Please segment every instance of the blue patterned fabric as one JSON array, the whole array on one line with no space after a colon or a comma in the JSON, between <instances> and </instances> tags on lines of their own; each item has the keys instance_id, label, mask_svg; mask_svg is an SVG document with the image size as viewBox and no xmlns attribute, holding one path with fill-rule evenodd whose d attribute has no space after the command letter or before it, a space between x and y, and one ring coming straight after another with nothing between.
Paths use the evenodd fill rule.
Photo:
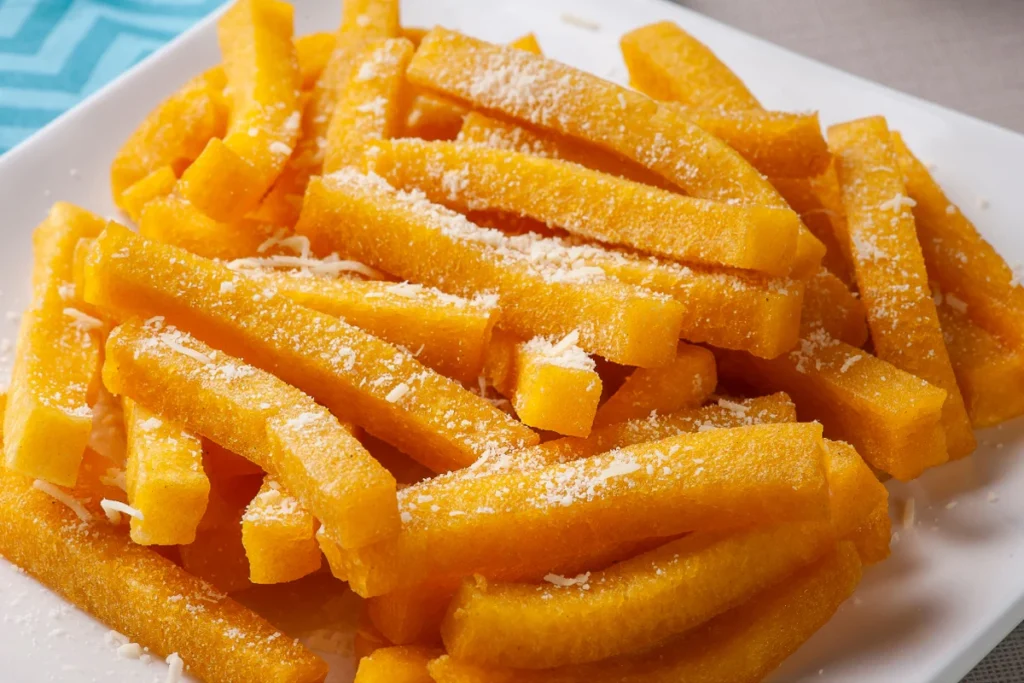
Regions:
<instances>
[{"instance_id":1,"label":"blue patterned fabric","mask_svg":"<svg viewBox=\"0 0 1024 683\"><path fill-rule=\"evenodd\" d=\"M0 0L0 155L146 56L220 5L223 0Z\"/></svg>"}]
</instances>

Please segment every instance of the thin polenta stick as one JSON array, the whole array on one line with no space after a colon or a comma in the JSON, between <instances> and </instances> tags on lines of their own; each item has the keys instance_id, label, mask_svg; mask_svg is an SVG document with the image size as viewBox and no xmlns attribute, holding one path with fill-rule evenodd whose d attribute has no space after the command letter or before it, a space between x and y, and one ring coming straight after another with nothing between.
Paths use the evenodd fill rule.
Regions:
<instances>
[{"instance_id":1,"label":"thin polenta stick","mask_svg":"<svg viewBox=\"0 0 1024 683\"><path fill-rule=\"evenodd\" d=\"M1024 290L1013 270L988 242L983 239L969 219L947 198L924 164L913 155L898 133L893 133L893 145L908 195L914 200L913 212L918 236L929 276L944 290L966 303L970 319L1018 350L1024 350Z\"/></svg>"},{"instance_id":2,"label":"thin polenta stick","mask_svg":"<svg viewBox=\"0 0 1024 683\"><path fill-rule=\"evenodd\" d=\"M0 467L0 553L73 604L85 610L110 627L162 657L178 652L191 672L207 681L254 680L284 683L320 683L327 674L327 665L304 647L274 629L268 622L150 549L131 542L123 532L97 517L85 523L67 506L31 485L32 481Z\"/></svg>"},{"instance_id":3,"label":"thin polenta stick","mask_svg":"<svg viewBox=\"0 0 1024 683\"><path fill-rule=\"evenodd\" d=\"M315 536L317 525L316 521L300 502L285 491L276 481L267 476L256 495L246 508L241 524L242 542L249 564L251 581L255 584L283 583L296 580L321 568L321 552Z\"/></svg>"},{"instance_id":4,"label":"thin polenta stick","mask_svg":"<svg viewBox=\"0 0 1024 683\"><path fill-rule=\"evenodd\" d=\"M74 252L80 239L97 237L105 222L91 213L67 203L57 202L33 234L32 301L21 322L4 420L4 454L6 467L32 477L67 486L74 485L93 422L91 404L97 387L104 322L82 310L81 297L74 284Z\"/></svg>"},{"instance_id":5,"label":"thin polenta stick","mask_svg":"<svg viewBox=\"0 0 1024 683\"><path fill-rule=\"evenodd\" d=\"M207 507L210 484L203 467L203 451L200 439L177 425L163 420L129 398L123 401L126 438L126 461L125 474L129 504L140 511L141 516L130 519L131 538L134 542L145 545L186 545L194 541L197 528Z\"/></svg>"},{"instance_id":6,"label":"thin polenta stick","mask_svg":"<svg viewBox=\"0 0 1024 683\"><path fill-rule=\"evenodd\" d=\"M828 130L829 143L836 156L836 166L847 216L848 241L859 292L865 306L875 353L882 359L933 384L947 392L943 418L949 458L960 458L974 451L976 443L943 339L910 206L916 203L907 196L887 125L882 117L873 117L835 125Z\"/></svg>"},{"instance_id":7,"label":"thin polenta stick","mask_svg":"<svg viewBox=\"0 0 1024 683\"><path fill-rule=\"evenodd\" d=\"M176 248L147 240L112 224L96 242L88 259L86 299L119 313L144 316L165 315L169 321L236 354L312 395L338 415L395 444L406 453L441 471L468 465L487 451L533 445L538 439L535 433L454 382L424 367L412 355L334 317L305 308L277 292L223 265Z\"/></svg>"},{"instance_id":8,"label":"thin polenta stick","mask_svg":"<svg viewBox=\"0 0 1024 683\"><path fill-rule=\"evenodd\" d=\"M355 677L354 683L434 683L428 671L429 662L441 654L440 650L425 647L409 646L383 647L360 659Z\"/></svg>"},{"instance_id":9,"label":"thin polenta stick","mask_svg":"<svg viewBox=\"0 0 1024 683\"><path fill-rule=\"evenodd\" d=\"M633 86L652 97L663 100L681 102L689 106L728 111L761 109L761 105L738 76L730 69L705 45L672 22L666 21L644 26L623 35L620 41L622 52Z\"/></svg>"},{"instance_id":10,"label":"thin polenta stick","mask_svg":"<svg viewBox=\"0 0 1024 683\"><path fill-rule=\"evenodd\" d=\"M366 153L366 167L401 189L420 189L433 201L462 211L495 210L528 217L581 236L628 247L677 260L707 263L783 275L791 271L800 221L792 210L727 204L686 197L558 160L483 146L399 139L376 144Z\"/></svg>"},{"instance_id":11,"label":"thin polenta stick","mask_svg":"<svg viewBox=\"0 0 1024 683\"><path fill-rule=\"evenodd\" d=\"M414 50L410 42L400 37L371 43L355 56L351 75L340 92L327 129L327 141L323 169L325 173L330 173L346 165L356 165L361 161L367 144L374 140L395 137L399 125L400 105L405 79L405 70Z\"/></svg>"},{"instance_id":12,"label":"thin polenta stick","mask_svg":"<svg viewBox=\"0 0 1024 683\"><path fill-rule=\"evenodd\" d=\"M294 151L281 173L280 177L260 205L260 214L282 225L293 225L299 214L303 197L309 178L320 173L327 145L327 132L338 95L351 77L353 59L369 41L399 37L399 0L349 0L342 4L342 20L336 38L334 50L322 71L301 114L301 132Z\"/></svg>"},{"instance_id":13,"label":"thin polenta stick","mask_svg":"<svg viewBox=\"0 0 1024 683\"><path fill-rule=\"evenodd\" d=\"M296 232L310 238L316 251L327 252L339 250L363 262L414 281L434 285L464 296L485 292L498 293L502 304L499 325L522 338L544 335L561 338L577 329L581 348L624 364L655 366L670 358L678 341L681 307L668 297L623 284L607 277L601 269L545 259L519 251L509 244L509 239L497 230L480 228L460 215L425 200L423 196L396 190L379 177L346 169L312 181Z\"/></svg>"},{"instance_id":14,"label":"thin polenta stick","mask_svg":"<svg viewBox=\"0 0 1024 683\"><path fill-rule=\"evenodd\" d=\"M324 523L332 537L344 546L367 545L397 532L396 480L365 451L356 439L324 408L298 390L271 375L215 350L155 318L144 324L133 320L118 327L107 340L104 382L111 392L146 404L159 415L176 422L259 465L281 483Z\"/></svg>"},{"instance_id":15,"label":"thin polenta stick","mask_svg":"<svg viewBox=\"0 0 1024 683\"><path fill-rule=\"evenodd\" d=\"M291 6L278 0L238 0L218 21L218 38L221 46L232 108L227 133L223 140L214 138L183 174L179 183L179 192L201 211L215 220L226 222L239 219L256 206L282 170L295 145L300 130L300 115L297 99L300 85L297 59L293 42L293 11Z\"/></svg>"},{"instance_id":16,"label":"thin polenta stick","mask_svg":"<svg viewBox=\"0 0 1024 683\"><path fill-rule=\"evenodd\" d=\"M717 381L713 354L706 349L681 343L674 358L668 365L653 369L641 368L633 371L618 390L600 407L594 422L598 426L649 416L653 413L670 413L686 408L697 408L715 389Z\"/></svg>"},{"instance_id":17,"label":"thin polenta stick","mask_svg":"<svg viewBox=\"0 0 1024 683\"><path fill-rule=\"evenodd\" d=\"M409 66L408 77L415 84L434 89L480 108L497 112L561 134L579 138L638 162L696 197L779 208L789 208L772 186L735 151L685 118L675 107L663 106L638 93L542 57L473 39L438 27L426 36ZM824 246L805 229L801 229L794 272L802 277L816 272L824 252Z\"/></svg>"},{"instance_id":18,"label":"thin polenta stick","mask_svg":"<svg viewBox=\"0 0 1024 683\"><path fill-rule=\"evenodd\" d=\"M680 683L756 683L762 680L829 620L842 602L852 594L861 577L861 562L852 543L841 543L817 562L704 625L647 652L629 654L599 662L540 670L511 669L476 665L443 656L430 663L429 670L436 683Z\"/></svg>"}]
</instances>

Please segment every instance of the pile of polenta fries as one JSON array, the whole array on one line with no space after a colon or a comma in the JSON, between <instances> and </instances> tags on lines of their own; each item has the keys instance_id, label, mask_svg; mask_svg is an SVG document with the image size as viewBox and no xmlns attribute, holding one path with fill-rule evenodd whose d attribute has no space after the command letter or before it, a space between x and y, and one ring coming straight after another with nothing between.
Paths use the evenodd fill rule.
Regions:
<instances>
[{"instance_id":1,"label":"pile of polenta fries","mask_svg":"<svg viewBox=\"0 0 1024 683\"><path fill-rule=\"evenodd\" d=\"M184 85L149 115L122 147L111 168L111 192L138 232L61 202L36 230L32 303L22 322L3 426L5 469L0 470L0 553L125 636L207 681L316 683L328 674L323 660L231 596L328 571L366 601L356 642L359 682L740 682L761 680L823 625L859 583L862 569L889 554L890 522L881 474L905 480L976 449L973 431L1024 413L1024 294L1008 268L880 116L837 124L823 135L816 115L766 111L742 82L703 45L671 22L641 27L621 38L632 90L547 59L532 36L499 46L440 28L402 28L396 0L346 0L339 31L294 37L292 7L278 0L237 0L217 24L223 62Z\"/></svg>"}]
</instances>

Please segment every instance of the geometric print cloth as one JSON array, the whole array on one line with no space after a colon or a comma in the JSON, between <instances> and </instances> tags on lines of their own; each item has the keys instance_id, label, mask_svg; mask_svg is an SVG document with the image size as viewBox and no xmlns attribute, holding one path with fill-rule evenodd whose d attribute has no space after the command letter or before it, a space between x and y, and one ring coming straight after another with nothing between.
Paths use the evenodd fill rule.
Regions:
<instances>
[{"instance_id":1,"label":"geometric print cloth","mask_svg":"<svg viewBox=\"0 0 1024 683\"><path fill-rule=\"evenodd\" d=\"M136 63L219 6L225 0L0 0L0 154L4 153Z\"/></svg>"}]
</instances>

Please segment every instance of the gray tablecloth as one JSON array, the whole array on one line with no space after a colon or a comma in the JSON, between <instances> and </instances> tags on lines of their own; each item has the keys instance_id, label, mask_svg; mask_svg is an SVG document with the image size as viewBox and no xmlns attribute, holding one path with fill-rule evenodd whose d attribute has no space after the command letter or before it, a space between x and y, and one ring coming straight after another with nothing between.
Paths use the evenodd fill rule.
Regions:
<instances>
[{"instance_id":1,"label":"gray tablecloth","mask_svg":"<svg viewBox=\"0 0 1024 683\"><path fill-rule=\"evenodd\" d=\"M683 5L779 45L850 72L1024 133L1024 0L677 0ZM1011 634L964 679L964 683L1019 683L1024 680L1024 624Z\"/></svg>"}]
</instances>

